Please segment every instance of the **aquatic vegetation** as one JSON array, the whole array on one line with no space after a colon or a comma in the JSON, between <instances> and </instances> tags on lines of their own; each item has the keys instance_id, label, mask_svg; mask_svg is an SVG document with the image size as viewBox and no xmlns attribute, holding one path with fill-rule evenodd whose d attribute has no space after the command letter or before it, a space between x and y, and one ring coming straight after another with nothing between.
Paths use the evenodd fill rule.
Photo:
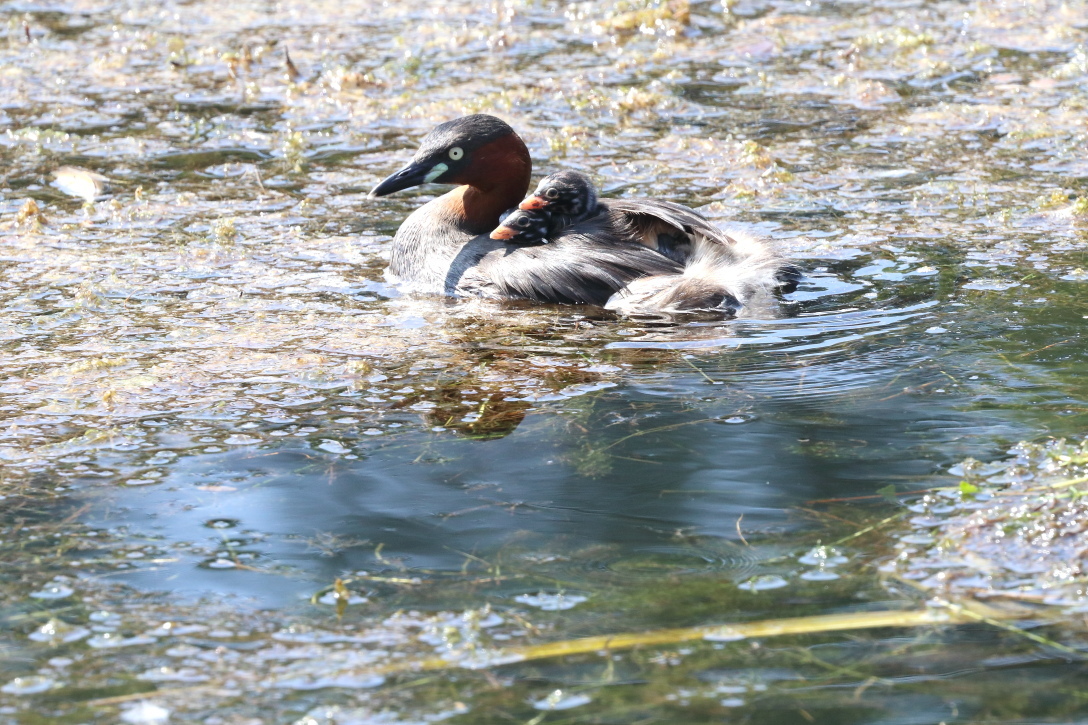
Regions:
<instances>
[{"instance_id":1,"label":"aquatic vegetation","mask_svg":"<svg viewBox=\"0 0 1088 725\"><path fill-rule=\"evenodd\" d=\"M594 18L597 32L639 33L650 36L660 34L669 37L674 36L683 30L691 21L691 12L689 0L640 0L636 2L624 0L610 4L602 15L600 6L589 3L577 5L566 13L568 18Z\"/></svg>"},{"instance_id":2,"label":"aquatic vegetation","mask_svg":"<svg viewBox=\"0 0 1088 725\"><path fill-rule=\"evenodd\" d=\"M1053 605L1078 611L1088 604L1084 582L1088 581L1088 561L1084 547L1085 493L1088 488L1088 442L1059 439L1032 444L1022 443L1013 448L1009 459L984 464L971 458L953 470L963 478L958 487L932 492L910 506L912 531L902 537L895 559L884 568L937 594L958 598L975 597L990 601L1008 600Z\"/></svg>"}]
</instances>

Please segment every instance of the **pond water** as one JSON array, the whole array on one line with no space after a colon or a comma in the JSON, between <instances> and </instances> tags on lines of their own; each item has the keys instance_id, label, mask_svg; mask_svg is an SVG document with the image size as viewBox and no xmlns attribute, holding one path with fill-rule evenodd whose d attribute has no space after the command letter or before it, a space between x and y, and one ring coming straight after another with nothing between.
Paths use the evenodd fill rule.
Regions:
<instances>
[{"instance_id":1,"label":"pond water","mask_svg":"<svg viewBox=\"0 0 1088 725\"><path fill-rule=\"evenodd\" d=\"M894 629L649 646L510 663L495 648L667 628L917 607L926 598L878 572L895 550L895 520L914 491L958 482L948 469L965 458L1000 460L1015 442L1088 431L1088 294L1088 2L790 2L786 0L430 3L9 1L0 5L0 463L0 722L406 723L593 722L1054 722L1088 718L1079 658L995 625ZM770 235L806 269L805 282L771 309L733 321L674 323L616 318L600 309L405 297L382 280L391 236L404 216L439 190L428 187L373 201L365 192L406 160L435 123L482 110L504 116L527 140L539 172L568 166L589 172L607 196L660 197L696 207L716 222ZM1046 628L1046 636L1083 651L1084 629Z\"/></svg>"}]
</instances>

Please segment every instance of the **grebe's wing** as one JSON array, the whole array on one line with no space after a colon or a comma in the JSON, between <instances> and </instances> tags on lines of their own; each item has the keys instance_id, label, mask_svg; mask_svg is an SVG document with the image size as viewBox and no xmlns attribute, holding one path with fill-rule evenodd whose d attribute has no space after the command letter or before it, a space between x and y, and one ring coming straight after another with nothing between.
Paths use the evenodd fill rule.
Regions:
<instances>
[{"instance_id":1,"label":"grebe's wing","mask_svg":"<svg viewBox=\"0 0 1088 725\"><path fill-rule=\"evenodd\" d=\"M552 303L604 305L613 294L635 279L651 275L680 273L682 265L650 249L637 245L602 242L580 224L570 231L554 237L550 244L524 247L504 246L484 254L475 266L467 270L458 283L458 288L467 292L495 297L512 297Z\"/></svg>"},{"instance_id":2,"label":"grebe's wing","mask_svg":"<svg viewBox=\"0 0 1088 725\"><path fill-rule=\"evenodd\" d=\"M719 240L723 243L729 243L729 237L704 217L688 207L672 202L650 199L602 199L600 203L610 209L630 217L642 223L647 223L653 218L658 221L686 234L700 233L707 237Z\"/></svg>"},{"instance_id":3,"label":"grebe's wing","mask_svg":"<svg viewBox=\"0 0 1088 725\"><path fill-rule=\"evenodd\" d=\"M696 258L705 259L712 257L723 263L739 263L757 256L765 263L773 260L775 286L787 292L794 291L801 276L800 269L779 256L770 241L741 231L728 232L721 230L700 214L689 208L672 202L649 199L607 199L600 202L612 212L612 217L626 224L632 239L682 264L691 265Z\"/></svg>"}]
</instances>

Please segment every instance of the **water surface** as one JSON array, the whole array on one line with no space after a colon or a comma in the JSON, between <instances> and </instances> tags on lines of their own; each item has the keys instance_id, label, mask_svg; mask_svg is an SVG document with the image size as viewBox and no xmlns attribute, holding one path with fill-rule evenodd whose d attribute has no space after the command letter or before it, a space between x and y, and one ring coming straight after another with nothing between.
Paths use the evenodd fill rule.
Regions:
<instances>
[{"instance_id":1,"label":"water surface","mask_svg":"<svg viewBox=\"0 0 1088 725\"><path fill-rule=\"evenodd\" d=\"M179 722L713 722L1016 722L1083 719L1082 665L1034 641L987 625L687 645L430 674L375 676L376 665L477 646L769 618L916 606L924 596L880 579L876 566L892 554L892 524L836 545L831 564L811 552L901 511L894 495L957 482L947 469L967 457L996 460L1017 440L1082 435L1088 423L1084 329L1088 166L1083 162L1088 4L1067 2L673 3L118 3L2 4L0 108L0 366L0 525L5 583L0 612L0 710L11 722L153 722L160 707ZM527 140L539 170L581 168L610 196L656 196L698 207L716 222L770 235L806 268L806 282L772 309L725 323L620 320L599 309L404 297L382 280L392 232L436 187L369 201L365 191L403 163L433 124L480 110L504 116ZM109 190L95 194L53 175L67 165L108 176ZM335 580L347 582L338 613Z\"/></svg>"}]
</instances>

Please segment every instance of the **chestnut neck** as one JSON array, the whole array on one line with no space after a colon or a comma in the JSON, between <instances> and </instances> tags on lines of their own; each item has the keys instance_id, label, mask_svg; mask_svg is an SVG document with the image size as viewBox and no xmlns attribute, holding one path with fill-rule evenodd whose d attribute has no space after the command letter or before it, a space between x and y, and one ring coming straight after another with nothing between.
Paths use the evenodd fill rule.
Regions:
<instances>
[{"instance_id":1,"label":"chestnut neck","mask_svg":"<svg viewBox=\"0 0 1088 725\"><path fill-rule=\"evenodd\" d=\"M527 193L531 177L532 162L525 144L515 132L475 149L471 164L454 180L463 185L450 194L450 203L455 206L454 211L463 221L462 225L465 230L475 234L483 234L491 231L498 225L500 216L509 209L516 208Z\"/></svg>"}]
</instances>

